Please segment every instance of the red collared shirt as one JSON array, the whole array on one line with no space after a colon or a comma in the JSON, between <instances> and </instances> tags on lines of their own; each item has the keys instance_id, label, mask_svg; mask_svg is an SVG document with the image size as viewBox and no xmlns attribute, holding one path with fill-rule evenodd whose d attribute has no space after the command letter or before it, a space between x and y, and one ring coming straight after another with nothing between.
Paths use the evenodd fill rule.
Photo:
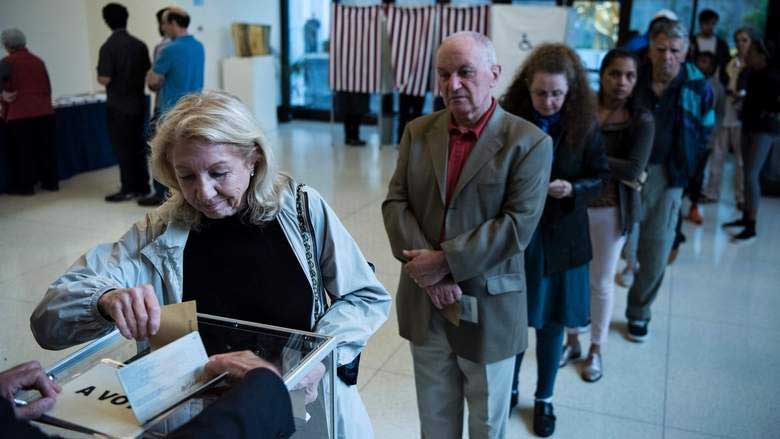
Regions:
<instances>
[{"instance_id":1,"label":"red collared shirt","mask_svg":"<svg viewBox=\"0 0 780 439\"><path fill-rule=\"evenodd\" d=\"M449 135L449 155L447 164L446 187L446 197L447 205L449 205L453 192L464 165L471 151L477 142L487 122L493 114L497 104L496 100L492 99L491 105L487 112L481 116L473 128L466 128L456 125L454 120L451 116L448 127Z\"/></svg>"}]
</instances>

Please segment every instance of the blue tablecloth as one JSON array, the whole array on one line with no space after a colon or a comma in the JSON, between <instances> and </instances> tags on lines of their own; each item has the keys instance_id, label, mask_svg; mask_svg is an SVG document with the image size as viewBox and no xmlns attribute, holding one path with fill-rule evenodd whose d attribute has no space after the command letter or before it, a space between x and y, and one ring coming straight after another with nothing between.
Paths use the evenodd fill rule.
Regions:
<instances>
[{"instance_id":1,"label":"blue tablecloth","mask_svg":"<svg viewBox=\"0 0 780 439\"><path fill-rule=\"evenodd\" d=\"M106 119L106 102L100 102L59 108L55 109L56 130L55 135L58 154L58 172L60 180L69 178L79 173L115 165L117 161L108 135ZM0 121L0 193L5 193L7 186L8 167L4 124Z\"/></svg>"}]
</instances>

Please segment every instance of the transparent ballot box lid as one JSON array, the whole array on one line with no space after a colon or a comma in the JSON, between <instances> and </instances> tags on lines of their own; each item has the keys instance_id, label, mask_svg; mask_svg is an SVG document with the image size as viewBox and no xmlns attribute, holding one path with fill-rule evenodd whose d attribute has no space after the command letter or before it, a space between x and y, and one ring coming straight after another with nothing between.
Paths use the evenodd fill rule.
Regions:
<instances>
[{"instance_id":1,"label":"transparent ballot box lid","mask_svg":"<svg viewBox=\"0 0 780 439\"><path fill-rule=\"evenodd\" d=\"M296 428L295 438L335 438L336 405L334 397L335 389L336 367L334 351L337 342L334 338L313 333L198 313L198 331L208 355L247 350L276 365L290 394ZM94 341L48 368L47 373L63 387L77 379L100 363L111 363L120 366L129 364L151 352L146 344L126 339L116 330ZM193 394L138 427L137 434L110 436L108 437L137 437L152 438L163 437L185 423L214 401L234 383L227 379L220 379L209 383ZM36 422L47 432L69 437L105 437L105 433L45 415ZM36 391L17 395L17 400L32 401L39 397Z\"/></svg>"}]
</instances>

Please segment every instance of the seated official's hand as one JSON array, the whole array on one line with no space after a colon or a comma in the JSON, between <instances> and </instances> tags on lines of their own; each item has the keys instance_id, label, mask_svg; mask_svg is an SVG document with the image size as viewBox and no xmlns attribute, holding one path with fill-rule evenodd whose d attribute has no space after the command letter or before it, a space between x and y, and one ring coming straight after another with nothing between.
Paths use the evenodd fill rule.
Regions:
<instances>
[{"instance_id":1,"label":"seated official's hand","mask_svg":"<svg viewBox=\"0 0 780 439\"><path fill-rule=\"evenodd\" d=\"M554 198L559 199L564 198L571 195L573 189L571 183L567 181L559 179L557 179L549 183L548 191L548 195Z\"/></svg>"},{"instance_id":2,"label":"seated official's hand","mask_svg":"<svg viewBox=\"0 0 780 439\"><path fill-rule=\"evenodd\" d=\"M147 284L131 288L111 290L102 295L98 301L98 308L105 315L111 317L122 335L127 339L143 340L152 335L156 334L160 325L160 307L153 287Z\"/></svg>"},{"instance_id":3,"label":"seated official's hand","mask_svg":"<svg viewBox=\"0 0 780 439\"><path fill-rule=\"evenodd\" d=\"M0 396L13 404L14 396L21 390L37 390L42 394L41 398L26 405L18 407L14 406L15 415L17 419L28 420L37 418L54 407L57 394L61 391L61 387L47 376L38 361L30 361L0 373Z\"/></svg>"},{"instance_id":4,"label":"seated official's hand","mask_svg":"<svg viewBox=\"0 0 780 439\"><path fill-rule=\"evenodd\" d=\"M8 102L10 103L15 101L17 96L18 92L16 92L2 91L2 93L0 97L3 101Z\"/></svg>"},{"instance_id":5,"label":"seated official's hand","mask_svg":"<svg viewBox=\"0 0 780 439\"><path fill-rule=\"evenodd\" d=\"M415 249L411 250L403 250L403 255L410 260L402 267L406 272L418 286L424 288L435 284L443 279L450 271L444 253L441 251L425 249Z\"/></svg>"},{"instance_id":6,"label":"seated official's hand","mask_svg":"<svg viewBox=\"0 0 780 439\"><path fill-rule=\"evenodd\" d=\"M324 375L326 370L325 366L321 363L318 363L313 370L308 373L293 389L294 390L304 389L304 398L305 404L309 404L317 399L318 395L318 386L320 381Z\"/></svg>"},{"instance_id":7,"label":"seated official's hand","mask_svg":"<svg viewBox=\"0 0 780 439\"><path fill-rule=\"evenodd\" d=\"M446 277L446 278L434 285L425 288L426 293L428 294L434 306L438 309L442 309L447 305L456 303L462 295L462 291L457 283L453 281L450 277Z\"/></svg>"},{"instance_id":8,"label":"seated official's hand","mask_svg":"<svg viewBox=\"0 0 780 439\"><path fill-rule=\"evenodd\" d=\"M277 375L281 377L280 373L276 366L269 362L259 357L249 350L214 355L210 357L208 362L205 367L206 374L210 377L214 377L226 372L230 378L243 379L246 374L250 371L257 368L265 368L271 370Z\"/></svg>"}]
</instances>

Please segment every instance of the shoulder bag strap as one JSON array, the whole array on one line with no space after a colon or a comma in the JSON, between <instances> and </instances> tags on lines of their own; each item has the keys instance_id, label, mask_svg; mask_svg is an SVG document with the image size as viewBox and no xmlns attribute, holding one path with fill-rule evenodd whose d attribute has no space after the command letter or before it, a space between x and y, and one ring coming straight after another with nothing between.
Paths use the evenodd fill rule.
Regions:
<instances>
[{"instance_id":1,"label":"shoulder bag strap","mask_svg":"<svg viewBox=\"0 0 780 439\"><path fill-rule=\"evenodd\" d=\"M314 320L317 321L324 315L326 308L326 301L319 268L319 264L314 261L319 259L317 257L316 236L308 213L308 199L307 195L304 191L305 184L298 184L296 188L296 207L299 227L305 249L309 272L312 281L312 285L314 304Z\"/></svg>"}]
</instances>

